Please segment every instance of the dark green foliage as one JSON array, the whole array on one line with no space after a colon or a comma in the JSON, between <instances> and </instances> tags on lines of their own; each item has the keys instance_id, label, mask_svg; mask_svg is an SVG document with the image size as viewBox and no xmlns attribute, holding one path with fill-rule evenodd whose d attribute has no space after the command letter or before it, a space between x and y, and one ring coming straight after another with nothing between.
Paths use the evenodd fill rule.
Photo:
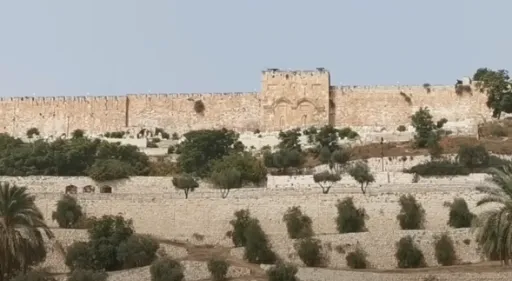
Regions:
<instances>
[{"instance_id":1,"label":"dark green foliage","mask_svg":"<svg viewBox=\"0 0 512 281\"><path fill-rule=\"evenodd\" d=\"M85 136L85 131L81 129L75 129L71 134L72 138L75 139L84 138Z\"/></svg>"},{"instance_id":2,"label":"dark green foliage","mask_svg":"<svg viewBox=\"0 0 512 281\"><path fill-rule=\"evenodd\" d=\"M486 103L487 107L493 110L493 117L500 118L502 112L508 113L512 113L512 96L511 85L512 83L507 70L493 70L486 68L480 68L474 73L473 80L477 81L477 88L481 91L487 93L487 99Z\"/></svg>"},{"instance_id":3,"label":"dark green foliage","mask_svg":"<svg viewBox=\"0 0 512 281\"><path fill-rule=\"evenodd\" d=\"M488 167L490 160L490 156L489 154L483 145L469 146L465 145L460 147L458 153L457 157L457 161L462 165L470 169L480 168L484 168Z\"/></svg>"},{"instance_id":4,"label":"dark green foliage","mask_svg":"<svg viewBox=\"0 0 512 281\"><path fill-rule=\"evenodd\" d=\"M294 206L295 207L288 208L287 212L283 216L283 220L286 224L288 234L289 238L294 239L306 238L313 236L312 221L310 217L302 213L300 207Z\"/></svg>"},{"instance_id":5,"label":"dark green foliage","mask_svg":"<svg viewBox=\"0 0 512 281\"><path fill-rule=\"evenodd\" d=\"M348 172L351 177L355 180L361 185L360 187L363 194L366 194L367 188L369 184L375 182L375 179L373 175L370 170L369 166L365 163L361 161L358 161L357 163L350 168Z\"/></svg>"},{"instance_id":6,"label":"dark green foliage","mask_svg":"<svg viewBox=\"0 0 512 281\"><path fill-rule=\"evenodd\" d=\"M346 138L351 140L356 138L359 137L358 133L354 131L349 127L346 127L339 130L338 133L339 136L342 140Z\"/></svg>"},{"instance_id":7,"label":"dark green foliage","mask_svg":"<svg viewBox=\"0 0 512 281\"><path fill-rule=\"evenodd\" d=\"M134 172L131 165L116 159L109 159L103 160L104 159L95 161L93 165L89 168L87 172L90 178L98 182L103 182L112 180L128 178L130 175L134 174Z\"/></svg>"},{"instance_id":8,"label":"dark green foliage","mask_svg":"<svg viewBox=\"0 0 512 281\"><path fill-rule=\"evenodd\" d=\"M266 151L264 154L264 162L265 166L269 168L276 168L279 175L290 174L290 168L298 168L302 166L305 160L303 154L298 150L281 149L281 150L274 152Z\"/></svg>"},{"instance_id":9,"label":"dark green foliage","mask_svg":"<svg viewBox=\"0 0 512 281\"><path fill-rule=\"evenodd\" d=\"M406 131L407 130L405 126L404 125L400 125L397 127L397 131L402 132Z\"/></svg>"},{"instance_id":10,"label":"dark green foliage","mask_svg":"<svg viewBox=\"0 0 512 281\"><path fill-rule=\"evenodd\" d=\"M444 266L449 266L453 265L457 262L457 258L453 241L445 232L440 237L436 237L435 242L435 256L438 263Z\"/></svg>"},{"instance_id":11,"label":"dark green foliage","mask_svg":"<svg viewBox=\"0 0 512 281\"><path fill-rule=\"evenodd\" d=\"M117 259L122 265L122 267L127 269L132 268L146 266L150 264L156 257L156 252L159 247L158 241L149 235L134 234L120 244L117 250Z\"/></svg>"},{"instance_id":12,"label":"dark green foliage","mask_svg":"<svg viewBox=\"0 0 512 281\"><path fill-rule=\"evenodd\" d=\"M298 271L297 267L295 265L291 264L287 264L280 262L279 262L274 266L273 266L269 269L268 269L266 273L268 278L268 281L299 281L296 275Z\"/></svg>"},{"instance_id":13,"label":"dark green foliage","mask_svg":"<svg viewBox=\"0 0 512 281\"><path fill-rule=\"evenodd\" d=\"M179 262L172 259L168 257L163 257L165 258L160 258L156 260L151 264L150 269L151 281L181 281L185 278L183 268Z\"/></svg>"},{"instance_id":14,"label":"dark green foliage","mask_svg":"<svg viewBox=\"0 0 512 281\"><path fill-rule=\"evenodd\" d=\"M123 138L126 133L127 132L122 131L118 131L116 132L108 132L104 134L104 137L107 138L114 138L119 139Z\"/></svg>"},{"instance_id":15,"label":"dark green foliage","mask_svg":"<svg viewBox=\"0 0 512 281\"><path fill-rule=\"evenodd\" d=\"M323 171L325 172L320 172L313 175L313 178L316 184L317 183L322 189L322 193L324 194L328 194L332 185L341 180L341 178L340 174L336 173L332 173L328 171Z\"/></svg>"},{"instance_id":16,"label":"dark green foliage","mask_svg":"<svg viewBox=\"0 0 512 281\"><path fill-rule=\"evenodd\" d=\"M424 163L418 164L414 166L409 169L404 170L405 173L411 173L426 177L433 176L448 176L469 175L471 171L466 167L457 162L449 160L440 160L438 161L431 161Z\"/></svg>"},{"instance_id":17,"label":"dark green foliage","mask_svg":"<svg viewBox=\"0 0 512 281\"><path fill-rule=\"evenodd\" d=\"M231 130L222 129L220 130L201 130L191 131L185 134L184 133L185 140L180 145L181 153L178 158L178 162L181 169L184 173L194 174L200 177L205 177L209 175L212 161L220 159L232 151L234 143L238 141L239 135Z\"/></svg>"},{"instance_id":18,"label":"dark green foliage","mask_svg":"<svg viewBox=\"0 0 512 281\"><path fill-rule=\"evenodd\" d=\"M467 203L464 199L460 198L455 198L453 202L450 205L448 225L455 228L466 228L470 227L475 216L474 214L470 212Z\"/></svg>"},{"instance_id":19,"label":"dark green foliage","mask_svg":"<svg viewBox=\"0 0 512 281\"><path fill-rule=\"evenodd\" d=\"M280 141L279 145L278 143L278 148L281 150L292 150L296 151L301 152L302 150L299 139L301 135L300 128L296 128L286 131L280 131L278 137Z\"/></svg>"},{"instance_id":20,"label":"dark green foliage","mask_svg":"<svg viewBox=\"0 0 512 281\"><path fill-rule=\"evenodd\" d=\"M108 275L106 272L102 271L85 270L81 269L77 269L73 271L72 271L70 275L68 276L67 281L106 281L108 277Z\"/></svg>"},{"instance_id":21,"label":"dark green foliage","mask_svg":"<svg viewBox=\"0 0 512 281\"><path fill-rule=\"evenodd\" d=\"M425 211L419 202L417 202L415 197L410 194L406 195L402 195L399 200L399 203L401 207L400 213L397 215L397 219L399 222L401 229L406 230L416 230L424 228L425 218Z\"/></svg>"},{"instance_id":22,"label":"dark green foliage","mask_svg":"<svg viewBox=\"0 0 512 281\"><path fill-rule=\"evenodd\" d=\"M179 140L180 137L179 137L178 133L174 132L171 137L173 141L174 140Z\"/></svg>"},{"instance_id":23,"label":"dark green foliage","mask_svg":"<svg viewBox=\"0 0 512 281\"><path fill-rule=\"evenodd\" d=\"M78 268L82 269L105 270L109 271L114 270L125 269L136 266L148 265L155 257L156 250L158 249L158 243L148 236L140 235L134 235L133 225L131 220L126 220L121 216L103 216L102 218L93 222L91 228L88 229L90 242L76 242L71 245L67 251L65 264L73 270Z\"/></svg>"},{"instance_id":24,"label":"dark green foliage","mask_svg":"<svg viewBox=\"0 0 512 281\"><path fill-rule=\"evenodd\" d=\"M224 260L222 259L218 259L214 258L214 259L209 260L207 266L213 280L214 281L223 281L227 280L226 276L229 268L229 264Z\"/></svg>"},{"instance_id":25,"label":"dark green foliage","mask_svg":"<svg viewBox=\"0 0 512 281\"><path fill-rule=\"evenodd\" d=\"M332 152L339 148L338 139L339 141L339 133L340 131L335 128L331 125L327 125L321 128L315 136L315 141L317 144L319 149L320 148L324 148L328 149L329 152Z\"/></svg>"},{"instance_id":26,"label":"dark green foliage","mask_svg":"<svg viewBox=\"0 0 512 281\"><path fill-rule=\"evenodd\" d=\"M57 202L57 206L56 211L54 211L52 215L52 219L57 221L59 227L64 228L74 228L78 222L82 219L83 215L82 209L75 198L69 195L63 195L61 199Z\"/></svg>"},{"instance_id":27,"label":"dark green foliage","mask_svg":"<svg viewBox=\"0 0 512 281\"><path fill-rule=\"evenodd\" d=\"M188 198L189 192L193 192L199 185L197 181L191 176L186 174L185 174L173 177L172 182L173 186L177 189L183 190L185 194L185 198Z\"/></svg>"},{"instance_id":28,"label":"dark green foliage","mask_svg":"<svg viewBox=\"0 0 512 281\"><path fill-rule=\"evenodd\" d=\"M272 250L267 236L264 232L260 225L259 221L257 219L251 218L244 232L245 239L246 243L245 246L244 257L247 261L251 263L262 264L273 264L277 260L277 256Z\"/></svg>"},{"instance_id":29,"label":"dark green foliage","mask_svg":"<svg viewBox=\"0 0 512 281\"><path fill-rule=\"evenodd\" d=\"M398 268L416 268L425 267L426 265L424 256L422 252L415 244L411 236L405 236L399 240L396 244L396 250L395 257L397 261Z\"/></svg>"},{"instance_id":30,"label":"dark green foliage","mask_svg":"<svg viewBox=\"0 0 512 281\"><path fill-rule=\"evenodd\" d=\"M304 264L309 267L322 267L326 265L326 260L322 252L322 247L320 241L316 239L310 238L305 238L300 240L295 244L295 248L299 257Z\"/></svg>"},{"instance_id":31,"label":"dark green foliage","mask_svg":"<svg viewBox=\"0 0 512 281\"><path fill-rule=\"evenodd\" d=\"M69 139L70 140L59 139L49 143L44 140L37 140L30 144L26 144L5 134L0 136L0 175L11 176L27 176L36 175L59 176L89 176L89 171L93 165L98 165L91 171L96 172L100 171L98 164L105 160L113 160L120 161L124 167L131 166L126 170L133 175L149 175L149 158L145 154L140 152L136 146L126 145L121 145L118 143L111 143L97 139L92 140L84 137ZM121 176L125 176L126 172L121 172ZM115 176L115 172L111 173L107 173ZM117 170L117 166L112 168Z\"/></svg>"},{"instance_id":32,"label":"dark green foliage","mask_svg":"<svg viewBox=\"0 0 512 281\"><path fill-rule=\"evenodd\" d=\"M437 124L434 121L429 109L426 107L421 107L415 114L411 116L411 122L416 131L416 133L414 137L415 145L420 148L425 148L434 144L439 139L440 135L439 129L444 125L445 119L440 120ZM441 127L438 127L439 124Z\"/></svg>"},{"instance_id":33,"label":"dark green foliage","mask_svg":"<svg viewBox=\"0 0 512 281\"><path fill-rule=\"evenodd\" d=\"M234 213L235 219L231 220L230 223L233 228L233 230L231 236L233 243L236 247L242 247L246 245L246 241L245 234L244 234L249 224L251 217L250 218L250 213L248 209L241 209L243 210L239 210Z\"/></svg>"},{"instance_id":34,"label":"dark green foliage","mask_svg":"<svg viewBox=\"0 0 512 281\"><path fill-rule=\"evenodd\" d=\"M368 217L364 208L357 209L354 204L352 197L348 197L343 200L338 202L336 206L338 214L336 220L337 229L340 234L346 233L363 232L367 231L365 224L365 220L369 218Z\"/></svg>"},{"instance_id":35,"label":"dark green foliage","mask_svg":"<svg viewBox=\"0 0 512 281\"><path fill-rule=\"evenodd\" d=\"M164 129L160 128L156 128L155 131L155 135L156 135L160 134L163 139L169 139L170 137L169 133L167 133Z\"/></svg>"},{"instance_id":36,"label":"dark green foliage","mask_svg":"<svg viewBox=\"0 0 512 281\"><path fill-rule=\"evenodd\" d=\"M29 271L26 273L21 273L16 276L12 279L9 281L56 281L56 279L50 274L46 272L40 271ZM99 280L102 281L104 280Z\"/></svg>"},{"instance_id":37,"label":"dark green foliage","mask_svg":"<svg viewBox=\"0 0 512 281\"><path fill-rule=\"evenodd\" d=\"M243 152L239 153L231 153L217 160L212 163L212 173L228 170L231 168L236 168L241 174L241 178L242 184L246 184L251 183L258 185L262 184L266 181L267 177L267 170L265 166L262 161L255 157L249 152Z\"/></svg>"},{"instance_id":38,"label":"dark green foliage","mask_svg":"<svg viewBox=\"0 0 512 281\"><path fill-rule=\"evenodd\" d=\"M173 154L175 151L175 147L173 146L169 146L167 152L169 154Z\"/></svg>"},{"instance_id":39,"label":"dark green foliage","mask_svg":"<svg viewBox=\"0 0 512 281\"><path fill-rule=\"evenodd\" d=\"M40 134L39 130L36 128L31 128L27 130L26 135L29 139L31 139L35 136L39 136Z\"/></svg>"},{"instance_id":40,"label":"dark green foliage","mask_svg":"<svg viewBox=\"0 0 512 281\"><path fill-rule=\"evenodd\" d=\"M367 260L367 254L363 249L358 246L355 251L351 252L347 254L346 259L347 266L353 269L365 269L369 267L369 263Z\"/></svg>"}]
</instances>

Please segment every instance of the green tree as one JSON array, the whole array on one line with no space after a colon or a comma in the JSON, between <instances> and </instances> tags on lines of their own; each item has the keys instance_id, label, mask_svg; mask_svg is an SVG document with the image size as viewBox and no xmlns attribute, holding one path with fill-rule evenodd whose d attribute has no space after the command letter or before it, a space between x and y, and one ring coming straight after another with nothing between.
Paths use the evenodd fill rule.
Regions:
<instances>
[{"instance_id":1,"label":"green tree","mask_svg":"<svg viewBox=\"0 0 512 281\"><path fill-rule=\"evenodd\" d=\"M62 196L62 198L57 202L57 206L56 211L54 211L52 215L52 219L57 221L59 227L64 228L71 228L75 227L78 222L82 219L84 215L81 207L78 203L75 197L66 194Z\"/></svg>"},{"instance_id":2,"label":"green tree","mask_svg":"<svg viewBox=\"0 0 512 281\"><path fill-rule=\"evenodd\" d=\"M328 171L322 171L324 172L315 173L313 176L314 181L321 187L323 195L324 194L328 194L328 193L333 185L337 182L341 180L341 176L337 173L332 173Z\"/></svg>"},{"instance_id":3,"label":"green tree","mask_svg":"<svg viewBox=\"0 0 512 281\"><path fill-rule=\"evenodd\" d=\"M257 185L261 185L266 181L267 177L267 170L265 166L262 161L254 156L248 152L240 152L236 153L231 153L213 162L211 171L213 173L234 168L241 172L241 179L243 184L247 184L252 183Z\"/></svg>"},{"instance_id":4,"label":"green tree","mask_svg":"<svg viewBox=\"0 0 512 281\"><path fill-rule=\"evenodd\" d=\"M213 280L216 281L223 281L227 280L226 276L228 272L229 267L229 263L226 260L222 259L213 258L208 261L208 262L207 266Z\"/></svg>"},{"instance_id":5,"label":"green tree","mask_svg":"<svg viewBox=\"0 0 512 281\"><path fill-rule=\"evenodd\" d=\"M299 280L296 276L298 270L296 266L292 264L289 264L281 262L277 262L276 264L269 269L268 269L266 273L269 281L299 281Z\"/></svg>"},{"instance_id":6,"label":"green tree","mask_svg":"<svg viewBox=\"0 0 512 281\"><path fill-rule=\"evenodd\" d=\"M425 211L421 205L416 199L413 195L410 194L406 195L402 195L399 199L399 203L401 207L400 213L397 215L397 219L399 222L401 229L406 230L416 230L424 228L425 218Z\"/></svg>"},{"instance_id":7,"label":"green tree","mask_svg":"<svg viewBox=\"0 0 512 281\"><path fill-rule=\"evenodd\" d=\"M457 161L461 164L470 169L484 168L488 167L490 160L490 156L488 152L483 145L478 145L472 146L466 145L462 145L458 151L457 157Z\"/></svg>"},{"instance_id":8,"label":"green tree","mask_svg":"<svg viewBox=\"0 0 512 281\"><path fill-rule=\"evenodd\" d=\"M209 175L212 161L219 159L228 154L233 150L233 146L240 136L233 131L224 129L219 130L201 130L191 131L183 135L186 139L180 144L181 152L178 158L178 162L181 169L184 173L194 174L200 177L205 177Z\"/></svg>"},{"instance_id":9,"label":"green tree","mask_svg":"<svg viewBox=\"0 0 512 281\"><path fill-rule=\"evenodd\" d=\"M426 107L420 107L420 109L413 115L411 117L412 126L416 129L416 133L414 136L415 145L420 148L430 147L436 144L439 140L442 135L443 131L439 129L441 129L446 122L446 119L442 119L435 123L429 109Z\"/></svg>"},{"instance_id":10,"label":"green tree","mask_svg":"<svg viewBox=\"0 0 512 281\"><path fill-rule=\"evenodd\" d=\"M300 136L302 135L300 131L300 128L296 128L286 131L280 131L278 137L280 141L279 145L278 143L278 148L281 150L294 150L299 152L303 151L302 150L300 142Z\"/></svg>"},{"instance_id":11,"label":"green tree","mask_svg":"<svg viewBox=\"0 0 512 281\"><path fill-rule=\"evenodd\" d=\"M340 234L349 233L364 232L368 231L365 225L365 220L369 218L364 208L356 208L354 203L352 197L348 197L338 201L336 206L338 214L336 218L336 223L337 229Z\"/></svg>"},{"instance_id":12,"label":"green tree","mask_svg":"<svg viewBox=\"0 0 512 281\"><path fill-rule=\"evenodd\" d=\"M242 187L242 177L241 179L242 174L235 168L230 168L228 169L214 172L211 176L211 180L213 184L213 186L221 191L221 197L226 199L231 189L237 189Z\"/></svg>"},{"instance_id":13,"label":"green tree","mask_svg":"<svg viewBox=\"0 0 512 281\"><path fill-rule=\"evenodd\" d=\"M367 188L369 184L375 182L375 178L371 172L369 167L366 163L359 161L349 169L349 175L356 181L361 185L360 187L363 194L366 194Z\"/></svg>"},{"instance_id":14,"label":"green tree","mask_svg":"<svg viewBox=\"0 0 512 281\"><path fill-rule=\"evenodd\" d=\"M287 229L288 235L290 239L297 239L311 237L314 233L312 227L312 221L310 217L302 213L302 212L299 206L294 206L289 208L283 216L283 222L285 222Z\"/></svg>"},{"instance_id":15,"label":"green tree","mask_svg":"<svg viewBox=\"0 0 512 281\"><path fill-rule=\"evenodd\" d=\"M246 245L245 232L249 224L251 219L250 215L250 211L247 209L241 209L234 213L235 218L230 221L230 224L233 228L231 235L232 240L235 247L242 247Z\"/></svg>"},{"instance_id":16,"label":"green tree","mask_svg":"<svg viewBox=\"0 0 512 281\"><path fill-rule=\"evenodd\" d=\"M184 174L185 175L181 175L173 177L172 182L173 185L176 189L183 190L185 195L185 198L188 199L189 192L193 192L199 185L197 181L190 175Z\"/></svg>"},{"instance_id":17,"label":"green tree","mask_svg":"<svg viewBox=\"0 0 512 281\"><path fill-rule=\"evenodd\" d=\"M493 208L480 213L477 217L473 226L476 234L476 240L483 254L490 258L495 255L500 261L506 265L510 264L512 249L512 240L508 238L512 236L512 220L508 219L512 216L512 165L508 165L501 168L491 168L487 171L491 176L490 182L493 186L478 186L476 189L487 194L487 196L477 202L477 206L486 205L492 203L499 204L499 208Z\"/></svg>"},{"instance_id":18,"label":"green tree","mask_svg":"<svg viewBox=\"0 0 512 281\"><path fill-rule=\"evenodd\" d=\"M119 179L123 179L127 178L134 173L130 164L116 159L99 159L93 163L93 165L86 171L90 178L97 182L102 182Z\"/></svg>"},{"instance_id":19,"label":"green tree","mask_svg":"<svg viewBox=\"0 0 512 281\"><path fill-rule=\"evenodd\" d=\"M185 278L183 268L179 262L174 260L169 257L164 257L156 260L151 264L150 269L151 281L181 281Z\"/></svg>"},{"instance_id":20,"label":"green tree","mask_svg":"<svg viewBox=\"0 0 512 281\"><path fill-rule=\"evenodd\" d=\"M273 264L277 260L277 256L272 250L267 236L261 227L259 222L256 218L251 218L248 223L247 227L244 232L245 240L246 242L244 254L244 258L251 263L262 264Z\"/></svg>"},{"instance_id":21,"label":"green tree","mask_svg":"<svg viewBox=\"0 0 512 281\"><path fill-rule=\"evenodd\" d=\"M486 91L487 96L486 106L493 110L493 117L500 119L502 113L512 113L512 95L511 80L507 70L502 69L498 70L494 70L487 68L478 68L472 78L477 82L477 86L482 92Z\"/></svg>"},{"instance_id":22,"label":"green tree","mask_svg":"<svg viewBox=\"0 0 512 281\"><path fill-rule=\"evenodd\" d=\"M462 198L455 198L453 202L449 204L450 209L449 216L448 225L455 228L465 228L470 227L475 216L469 209L466 201Z\"/></svg>"},{"instance_id":23,"label":"green tree","mask_svg":"<svg viewBox=\"0 0 512 281\"><path fill-rule=\"evenodd\" d=\"M146 234L134 234L124 241L120 243L117 249L117 260L121 263L122 267L126 269L146 266L151 264L156 258L156 253L159 248L159 244L157 240L151 236Z\"/></svg>"},{"instance_id":24,"label":"green tree","mask_svg":"<svg viewBox=\"0 0 512 281\"><path fill-rule=\"evenodd\" d=\"M28 129L26 133L27 138L31 139L35 136L39 136L40 134L39 130L37 128L33 127L33 128Z\"/></svg>"},{"instance_id":25,"label":"green tree","mask_svg":"<svg viewBox=\"0 0 512 281\"><path fill-rule=\"evenodd\" d=\"M264 162L266 167L270 168L274 168L278 170L278 174L282 175L290 173L290 168L298 168L302 166L305 160L303 155L300 151L296 150L283 149L278 151L271 153L273 152L266 151L264 155Z\"/></svg>"},{"instance_id":26,"label":"green tree","mask_svg":"<svg viewBox=\"0 0 512 281\"><path fill-rule=\"evenodd\" d=\"M35 197L27 192L26 187L19 187L5 182L0 185L0 281L9 280L18 272L26 273L29 268L43 261L46 256L46 251L44 238L53 239L54 235L45 222L42 213L35 204Z\"/></svg>"}]
</instances>

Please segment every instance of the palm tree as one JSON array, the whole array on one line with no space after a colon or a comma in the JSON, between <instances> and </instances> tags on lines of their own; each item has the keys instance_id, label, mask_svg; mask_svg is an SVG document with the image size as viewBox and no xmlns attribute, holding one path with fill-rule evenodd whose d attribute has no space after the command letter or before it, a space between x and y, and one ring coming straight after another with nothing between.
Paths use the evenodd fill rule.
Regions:
<instances>
[{"instance_id":1,"label":"palm tree","mask_svg":"<svg viewBox=\"0 0 512 281\"><path fill-rule=\"evenodd\" d=\"M0 281L8 280L18 272L26 272L28 268L41 262L46 258L46 252L43 235L49 239L53 239L54 235L46 224L42 214L35 204L35 197L28 193L26 187L20 187L4 182L0 184Z\"/></svg>"},{"instance_id":2,"label":"palm tree","mask_svg":"<svg viewBox=\"0 0 512 281\"><path fill-rule=\"evenodd\" d=\"M491 175L489 182L495 187L483 186L476 187L478 190L487 194L487 196L480 200L476 206L486 205L492 203L498 204L499 208L494 208L484 211L478 215L473 224L473 228L476 233L476 239L482 252L488 257L492 259L499 259L502 264L508 265L512 257L512 165L509 164L500 168L490 168L487 173Z\"/></svg>"}]
</instances>

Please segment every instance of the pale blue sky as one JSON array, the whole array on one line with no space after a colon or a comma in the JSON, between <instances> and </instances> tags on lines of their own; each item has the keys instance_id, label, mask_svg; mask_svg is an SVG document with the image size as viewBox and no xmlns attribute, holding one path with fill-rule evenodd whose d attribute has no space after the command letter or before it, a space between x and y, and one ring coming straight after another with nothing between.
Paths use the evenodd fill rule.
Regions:
<instances>
[{"instance_id":1,"label":"pale blue sky","mask_svg":"<svg viewBox=\"0 0 512 281\"><path fill-rule=\"evenodd\" d=\"M0 96L30 96L35 92L37 96L66 95L113 95L142 92L209 92L252 91L260 88L261 70L268 68L312 69L322 66L331 71L332 84L394 84L398 81L402 84L451 84L463 76L470 75L479 67L508 68L512 67L510 24L511 0L314 0L168 0L89 0L85 1L53 0L0 0Z\"/></svg>"}]
</instances>

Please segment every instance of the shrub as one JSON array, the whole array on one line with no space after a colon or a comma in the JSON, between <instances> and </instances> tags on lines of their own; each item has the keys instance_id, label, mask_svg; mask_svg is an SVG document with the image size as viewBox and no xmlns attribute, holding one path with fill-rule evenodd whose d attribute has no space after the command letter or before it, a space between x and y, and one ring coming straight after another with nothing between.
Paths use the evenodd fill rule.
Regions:
<instances>
[{"instance_id":1,"label":"shrub","mask_svg":"<svg viewBox=\"0 0 512 281\"><path fill-rule=\"evenodd\" d=\"M421 205L421 204L417 202L414 196L410 194L406 195L402 195L399 200L399 203L401 207L400 213L397 215L397 219L399 222L401 229L406 230L415 230L424 228L425 216L425 211Z\"/></svg>"},{"instance_id":2,"label":"shrub","mask_svg":"<svg viewBox=\"0 0 512 281\"><path fill-rule=\"evenodd\" d=\"M244 234L246 242L244 254L244 258L248 261L252 263L261 264L271 264L275 262L277 258L276 254L271 250L268 239L266 235L260 225L258 219L250 219Z\"/></svg>"},{"instance_id":3,"label":"shrub","mask_svg":"<svg viewBox=\"0 0 512 281\"><path fill-rule=\"evenodd\" d=\"M38 129L34 127L35 128L31 128L27 130L26 135L29 139L31 139L35 136L39 136L40 134L39 130Z\"/></svg>"},{"instance_id":4,"label":"shrub","mask_svg":"<svg viewBox=\"0 0 512 281\"><path fill-rule=\"evenodd\" d=\"M455 198L453 202L450 205L448 225L455 228L465 228L470 227L475 215L469 211L467 203L464 199L460 198Z\"/></svg>"},{"instance_id":5,"label":"shrub","mask_svg":"<svg viewBox=\"0 0 512 281\"><path fill-rule=\"evenodd\" d=\"M173 154L175 151L175 147L173 146L169 146L167 152L169 154Z\"/></svg>"},{"instance_id":6,"label":"shrub","mask_svg":"<svg viewBox=\"0 0 512 281\"><path fill-rule=\"evenodd\" d=\"M464 145L459 148L457 157L457 161L462 165L470 169L480 168L484 168L488 166L490 160L490 156L486 149L483 145L470 146Z\"/></svg>"},{"instance_id":7,"label":"shrub","mask_svg":"<svg viewBox=\"0 0 512 281\"><path fill-rule=\"evenodd\" d=\"M115 159L107 159L105 160L99 160L95 161L93 165L89 168L87 172L90 178L98 182L102 182L119 179L127 178L133 174L132 167L128 163Z\"/></svg>"},{"instance_id":8,"label":"shrub","mask_svg":"<svg viewBox=\"0 0 512 281\"><path fill-rule=\"evenodd\" d=\"M354 204L352 197L347 197L342 201L338 201L337 205L336 205L338 213L336 220L337 229L340 234L347 233L359 232L363 232L367 231L365 224L365 220L369 218L368 217L364 208L357 209Z\"/></svg>"},{"instance_id":9,"label":"shrub","mask_svg":"<svg viewBox=\"0 0 512 281\"><path fill-rule=\"evenodd\" d=\"M93 262L93 254L89 246L89 243L83 242L75 242L69 246L66 252L65 263L71 270L80 269L95 269Z\"/></svg>"},{"instance_id":10,"label":"shrub","mask_svg":"<svg viewBox=\"0 0 512 281\"><path fill-rule=\"evenodd\" d=\"M405 173L411 173L426 177L433 176L447 176L466 175L470 175L470 170L466 167L457 162L452 161L448 160L442 160L438 161L431 161L424 163L415 165L409 169L404 170Z\"/></svg>"},{"instance_id":11,"label":"shrub","mask_svg":"<svg viewBox=\"0 0 512 281\"><path fill-rule=\"evenodd\" d=\"M346 259L347 266L353 269L365 269L369 267L369 263L367 260L367 254L363 249L358 246L354 251L347 254Z\"/></svg>"},{"instance_id":12,"label":"shrub","mask_svg":"<svg viewBox=\"0 0 512 281\"><path fill-rule=\"evenodd\" d=\"M399 125L396 130L399 132L405 132L407 130L405 126L403 125Z\"/></svg>"},{"instance_id":13,"label":"shrub","mask_svg":"<svg viewBox=\"0 0 512 281\"><path fill-rule=\"evenodd\" d=\"M196 113L201 114L203 113L205 109L205 105L204 104L201 100L198 100L194 102L194 110Z\"/></svg>"},{"instance_id":14,"label":"shrub","mask_svg":"<svg viewBox=\"0 0 512 281\"><path fill-rule=\"evenodd\" d=\"M126 240L120 244L117 250L117 260L121 263L123 268L127 269L132 268L146 266L150 264L156 257L156 253L159 248L159 244L157 240L150 236L146 235L134 234Z\"/></svg>"},{"instance_id":15,"label":"shrub","mask_svg":"<svg viewBox=\"0 0 512 281\"><path fill-rule=\"evenodd\" d=\"M35 270L36 271L29 271L25 273L21 273L15 276L15 277L9 280L13 281L56 281L56 279L52 277L49 273L43 271L39 271Z\"/></svg>"},{"instance_id":16,"label":"shrub","mask_svg":"<svg viewBox=\"0 0 512 281\"><path fill-rule=\"evenodd\" d=\"M444 266L450 266L456 264L457 258L455 251L453 240L445 233L440 236L441 237L436 237L435 242L435 256L438 263Z\"/></svg>"},{"instance_id":17,"label":"shrub","mask_svg":"<svg viewBox=\"0 0 512 281\"><path fill-rule=\"evenodd\" d=\"M106 281L108 277L107 273L103 271L99 271L87 270L78 269L73 271L72 271L70 275L68 277L67 281Z\"/></svg>"},{"instance_id":18,"label":"shrub","mask_svg":"<svg viewBox=\"0 0 512 281\"><path fill-rule=\"evenodd\" d=\"M313 236L312 221L310 217L302 213L300 207L295 206L288 209L286 213L283 216L283 220L286 224L288 234L289 238L294 239L306 238Z\"/></svg>"},{"instance_id":19,"label":"shrub","mask_svg":"<svg viewBox=\"0 0 512 281\"><path fill-rule=\"evenodd\" d=\"M226 276L229 268L229 264L224 260L220 259L214 259L216 258L209 260L207 266L213 280L216 281L222 281L226 280Z\"/></svg>"},{"instance_id":20,"label":"shrub","mask_svg":"<svg viewBox=\"0 0 512 281\"><path fill-rule=\"evenodd\" d=\"M251 216L250 218L250 213L248 209L241 209L243 210L239 210L234 213L235 219L231 220L230 223L233 228L232 234L231 236L233 243L236 247L242 247L246 245L246 243L245 232L250 222Z\"/></svg>"},{"instance_id":21,"label":"shrub","mask_svg":"<svg viewBox=\"0 0 512 281\"><path fill-rule=\"evenodd\" d=\"M57 202L57 206L56 211L54 211L52 215L52 219L57 221L59 227L64 228L71 228L76 227L77 223L82 219L83 215L82 208L77 202L76 198L66 194L62 196L62 198Z\"/></svg>"},{"instance_id":22,"label":"shrub","mask_svg":"<svg viewBox=\"0 0 512 281\"><path fill-rule=\"evenodd\" d=\"M279 262L274 266L273 266L269 269L268 269L266 273L268 278L268 281L299 281L296 277L298 270L296 266L292 264L287 264L280 262Z\"/></svg>"},{"instance_id":23,"label":"shrub","mask_svg":"<svg viewBox=\"0 0 512 281\"><path fill-rule=\"evenodd\" d=\"M359 137L359 134L351 129L350 127L346 127L341 129L338 131L339 138L343 140L345 138L349 139L351 140L356 138Z\"/></svg>"},{"instance_id":24,"label":"shrub","mask_svg":"<svg viewBox=\"0 0 512 281\"><path fill-rule=\"evenodd\" d=\"M320 267L325 266L326 259L322 253L322 247L320 241L316 239L309 238L305 238L298 241L295 245L296 250L300 258L305 265L309 267Z\"/></svg>"},{"instance_id":25,"label":"shrub","mask_svg":"<svg viewBox=\"0 0 512 281\"><path fill-rule=\"evenodd\" d=\"M178 133L174 132L171 137L173 141L174 140L179 140L179 136Z\"/></svg>"},{"instance_id":26,"label":"shrub","mask_svg":"<svg viewBox=\"0 0 512 281\"><path fill-rule=\"evenodd\" d=\"M425 261L424 256L420 249L415 245L411 236L407 236L400 239L396 244L396 250L395 257L397 261L399 268L414 268L425 267Z\"/></svg>"},{"instance_id":27,"label":"shrub","mask_svg":"<svg viewBox=\"0 0 512 281\"><path fill-rule=\"evenodd\" d=\"M154 261L151 265L150 268L151 281L182 281L184 278L184 274L183 269L180 263L168 257L164 257Z\"/></svg>"}]
</instances>

